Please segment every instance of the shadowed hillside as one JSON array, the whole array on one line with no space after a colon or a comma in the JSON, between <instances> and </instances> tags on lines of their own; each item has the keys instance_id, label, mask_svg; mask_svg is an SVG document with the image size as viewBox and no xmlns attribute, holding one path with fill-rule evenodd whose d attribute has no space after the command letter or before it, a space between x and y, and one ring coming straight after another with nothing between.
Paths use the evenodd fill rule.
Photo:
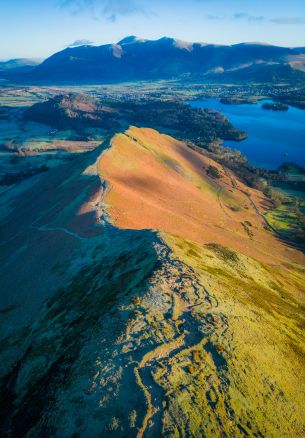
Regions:
<instances>
[{"instance_id":1,"label":"shadowed hillside","mask_svg":"<svg viewBox=\"0 0 305 438\"><path fill-rule=\"evenodd\" d=\"M1 436L111 436L115 437L196 436L301 436L304 428L302 390L304 379L304 255L278 240L261 215L269 204L261 192L248 188L230 171L207 157L188 148L185 144L151 129L132 127L93 151L81 154L72 161L58 166L27 186L13 188L0 197L1 207L0 230L5 239L1 243L2 308L1 313Z\"/></svg>"}]
</instances>

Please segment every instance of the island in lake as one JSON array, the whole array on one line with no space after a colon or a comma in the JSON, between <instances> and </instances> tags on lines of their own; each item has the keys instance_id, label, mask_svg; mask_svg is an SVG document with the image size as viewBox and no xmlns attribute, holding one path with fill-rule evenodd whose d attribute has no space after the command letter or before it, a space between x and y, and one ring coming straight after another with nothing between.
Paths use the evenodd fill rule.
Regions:
<instances>
[{"instance_id":1,"label":"island in lake","mask_svg":"<svg viewBox=\"0 0 305 438\"><path fill-rule=\"evenodd\" d=\"M279 102L269 103L267 102L262 105L262 109L266 110L279 111L284 111L284 112L289 110L289 106L287 104Z\"/></svg>"}]
</instances>

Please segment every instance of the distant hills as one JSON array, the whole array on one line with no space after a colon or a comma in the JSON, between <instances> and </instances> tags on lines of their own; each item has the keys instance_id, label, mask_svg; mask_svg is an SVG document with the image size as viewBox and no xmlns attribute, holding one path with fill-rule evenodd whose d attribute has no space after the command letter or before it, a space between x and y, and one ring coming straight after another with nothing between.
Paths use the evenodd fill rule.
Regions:
<instances>
[{"instance_id":1,"label":"distant hills","mask_svg":"<svg viewBox=\"0 0 305 438\"><path fill-rule=\"evenodd\" d=\"M8 78L22 75L23 74L30 72L35 67L39 65L42 61L43 60L38 59L16 58L17 59L13 59L5 61L0 61L0 77L4 78Z\"/></svg>"},{"instance_id":2,"label":"distant hills","mask_svg":"<svg viewBox=\"0 0 305 438\"><path fill-rule=\"evenodd\" d=\"M75 83L73 82L96 83L137 80L179 79L205 79L211 81L225 81L290 82L303 81L305 77L305 48L289 48L257 43L245 43L225 46L221 45L188 42L166 37L156 40L148 40L140 39L134 36L130 36L114 44L95 46L87 45L78 47L68 48L53 55L43 62L22 75L19 79L31 82Z\"/></svg>"}]
</instances>

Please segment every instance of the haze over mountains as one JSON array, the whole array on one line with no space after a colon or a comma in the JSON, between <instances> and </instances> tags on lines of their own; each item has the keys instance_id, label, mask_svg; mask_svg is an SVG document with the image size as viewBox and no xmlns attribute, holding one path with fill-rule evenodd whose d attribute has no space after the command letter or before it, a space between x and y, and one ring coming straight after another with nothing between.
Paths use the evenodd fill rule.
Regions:
<instances>
[{"instance_id":1,"label":"haze over mountains","mask_svg":"<svg viewBox=\"0 0 305 438\"><path fill-rule=\"evenodd\" d=\"M244 43L227 46L201 43L193 43L166 37L156 40L145 40L133 36L129 36L115 44L109 44L98 46L87 45L67 48L53 55L27 73L21 75L20 79L31 82L106 82L136 80L150 80L180 78L205 78L209 80L256 81L272 82L277 81L302 81L305 77L305 48L289 48L257 43Z\"/></svg>"},{"instance_id":2,"label":"haze over mountains","mask_svg":"<svg viewBox=\"0 0 305 438\"><path fill-rule=\"evenodd\" d=\"M43 61L39 59L17 58L16 59L12 59L4 61L0 61L0 77L9 78L13 76L20 75L26 73L30 71L39 64L39 63Z\"/></svg>"}]
</instances>

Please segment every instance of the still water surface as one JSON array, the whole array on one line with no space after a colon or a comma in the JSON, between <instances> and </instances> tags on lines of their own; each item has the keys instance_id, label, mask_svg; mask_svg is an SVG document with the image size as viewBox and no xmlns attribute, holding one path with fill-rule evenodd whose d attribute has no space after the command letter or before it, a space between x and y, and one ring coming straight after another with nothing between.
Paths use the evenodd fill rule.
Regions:
<instances>
[{"instance_id":1,"label":"still water surface","mask_svg":"<svg viewBox=\"0 0 305 438\"><path fill-rule=\"evenodd\" d=\"M208 99L201 101L192 101L188 102L192 107L199 108L208 108L217 110L226 115L231 122L235 127L248 133L248 138L241 142L225 141L224 145L240 150L249 160L254 166L272 169L276 168L284 162L293 162L301 165L305 168L305 110L289 107L288 112L283 112L264 110L261 108L263 103L272 101L265 101L254 104L229 105L220 103L217 99Z\"/></svg>"}]
</instances>

